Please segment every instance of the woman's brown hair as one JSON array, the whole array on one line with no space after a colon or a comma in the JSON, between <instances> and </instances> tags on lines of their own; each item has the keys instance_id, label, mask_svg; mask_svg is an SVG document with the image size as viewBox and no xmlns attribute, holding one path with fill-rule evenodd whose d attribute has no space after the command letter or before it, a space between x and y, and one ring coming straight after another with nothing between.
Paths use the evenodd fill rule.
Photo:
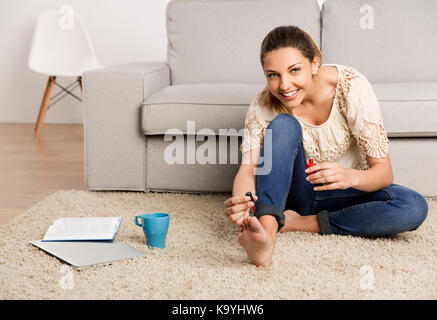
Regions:
<instances>
[{"instance_id":1,"label":"woman's brown hair","mask_svg":"<svg viewBox=\"0 0 437 320\"><path fill-rule=\"evenodd\" d=\"M264 67L264 58L269 52L277 49L290 47L298 49L302 55L312 62L315 56L319 56L319 66L322 66L322 53L311 35L306 31L296 26L291 25L289 26L281 26L277 27L268 33L262 42L261 47L260 58L262 67ZM269 109L272 109L280 113L287 113L292 114L291 110L282 104L282 102L273 95L271 93L267 86L266 86L258 96L258 102Z\"/></svg>"}]
</instances>

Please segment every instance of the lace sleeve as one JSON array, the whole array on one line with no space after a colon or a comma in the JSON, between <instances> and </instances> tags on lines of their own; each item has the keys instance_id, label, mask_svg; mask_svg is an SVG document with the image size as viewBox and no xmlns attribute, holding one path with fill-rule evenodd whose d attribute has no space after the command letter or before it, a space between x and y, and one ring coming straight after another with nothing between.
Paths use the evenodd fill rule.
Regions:
<instances>
[{"instance_id":1,"label":"lace sleeve","mask_svg":"<svg viewBox=\"0 0 437 320\"><path fill-rule=\"evenodd\" d=\"M261 148L262 143L266 126L264 122L257 115L256 109L256 105L252 103L248 110L245 121L245 125L243 139L242 143L240 146L240 152L244 153L253 149Z\"/></svg>"},{"instance_id":2,"label":"lace sleeve","mask_svg":"<svg viewBox=\"0 0 437 320\"><path fill-rule=\"evenodd\" d=\"M360 149L367 155L373 158L382 158L387 156L388 152L389 142L376 96L370 83L361 73L350 67L347 67L344 73L344 90L347 96L345 109L347 121Z\"/></svg>"}]
</instances>

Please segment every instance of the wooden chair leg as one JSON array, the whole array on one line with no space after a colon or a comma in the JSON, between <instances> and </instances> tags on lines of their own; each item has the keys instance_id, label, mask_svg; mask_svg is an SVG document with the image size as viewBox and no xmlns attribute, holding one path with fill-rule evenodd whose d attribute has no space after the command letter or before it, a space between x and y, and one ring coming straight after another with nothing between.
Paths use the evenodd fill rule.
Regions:
<instances>
[{"instance_id":1,"label":"wooden chair leg","mask_svg":"<svg viewBox=\"0 0 437 320\"><path fill-rule=\"evenodd\" d=\"M77 81L78 81L80 86L81 92L83 92L82 83L82 78L83 77L79 76L77 77Z\"/></svg>"},{"instance_id":2,"label":"wooden chair leg","mask_svg":"<svg viewBox=\"0 0 437 320\"><path fill-rule=\"evenodd\" d=\"M50 76L47 83L44 95L42 101L37 121L34 131L34 140L37 142L39 138L40 133L48 108L50 101L51 96L55 85L55 81L56 77L54 76Z\"/></svg>"}]
</instances>

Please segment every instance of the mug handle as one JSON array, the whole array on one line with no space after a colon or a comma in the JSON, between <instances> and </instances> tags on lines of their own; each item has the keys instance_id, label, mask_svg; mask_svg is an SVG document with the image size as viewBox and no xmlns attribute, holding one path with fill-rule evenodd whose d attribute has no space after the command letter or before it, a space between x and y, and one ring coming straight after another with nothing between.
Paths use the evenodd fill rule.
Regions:
<instances>
[{"instance_id":1,"label":"mug handle","mask_svg":"<svg viewBox=\"0 0 437 320\"><path fill-rule=\"evenodd\" d=\"M140 227L143 227L142 220L142 218L141 220L141 224L139 224L137 218L141 218L141 217L142 216L135 216L135 224Z\"/></svg>"}]
</instances>

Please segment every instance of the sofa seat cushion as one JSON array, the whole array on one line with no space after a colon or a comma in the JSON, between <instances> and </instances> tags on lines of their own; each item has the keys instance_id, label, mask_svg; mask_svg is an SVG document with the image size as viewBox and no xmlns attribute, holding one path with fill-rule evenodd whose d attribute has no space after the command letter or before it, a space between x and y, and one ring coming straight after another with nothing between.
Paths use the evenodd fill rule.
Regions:
<instances>
[{"instance_id":1,"label":"sofa seat cushion","mask_svg":"<svg viewBox=\"0 0 437 320\"><path fill-rule=\"evenodd\" d=\"M389 137L437 137L437 82L413 83L376 83L372 85L379 102L384 124Z\"/></svg>"},{"instance_id":2,"label":"sofa seat cushion","mask_svg":"<svg viewBox=\"0 0 437 320\"><path fill-rule=\"evenodd\" d=\"M142 128L145 134L150 135L165 134L168 129L176 129L181 130L185 135L187 132L187 121L195 121L195 131L204 128L209 128L216 134L220 133L219 129L236 129L237 131L244 128L244 121L248 107L257 94L263 89L264 85L253 84L221 83L214 83L210 84L189 84L168 86L147 97L142 106Z\"/></svg>"}]
</instances>

